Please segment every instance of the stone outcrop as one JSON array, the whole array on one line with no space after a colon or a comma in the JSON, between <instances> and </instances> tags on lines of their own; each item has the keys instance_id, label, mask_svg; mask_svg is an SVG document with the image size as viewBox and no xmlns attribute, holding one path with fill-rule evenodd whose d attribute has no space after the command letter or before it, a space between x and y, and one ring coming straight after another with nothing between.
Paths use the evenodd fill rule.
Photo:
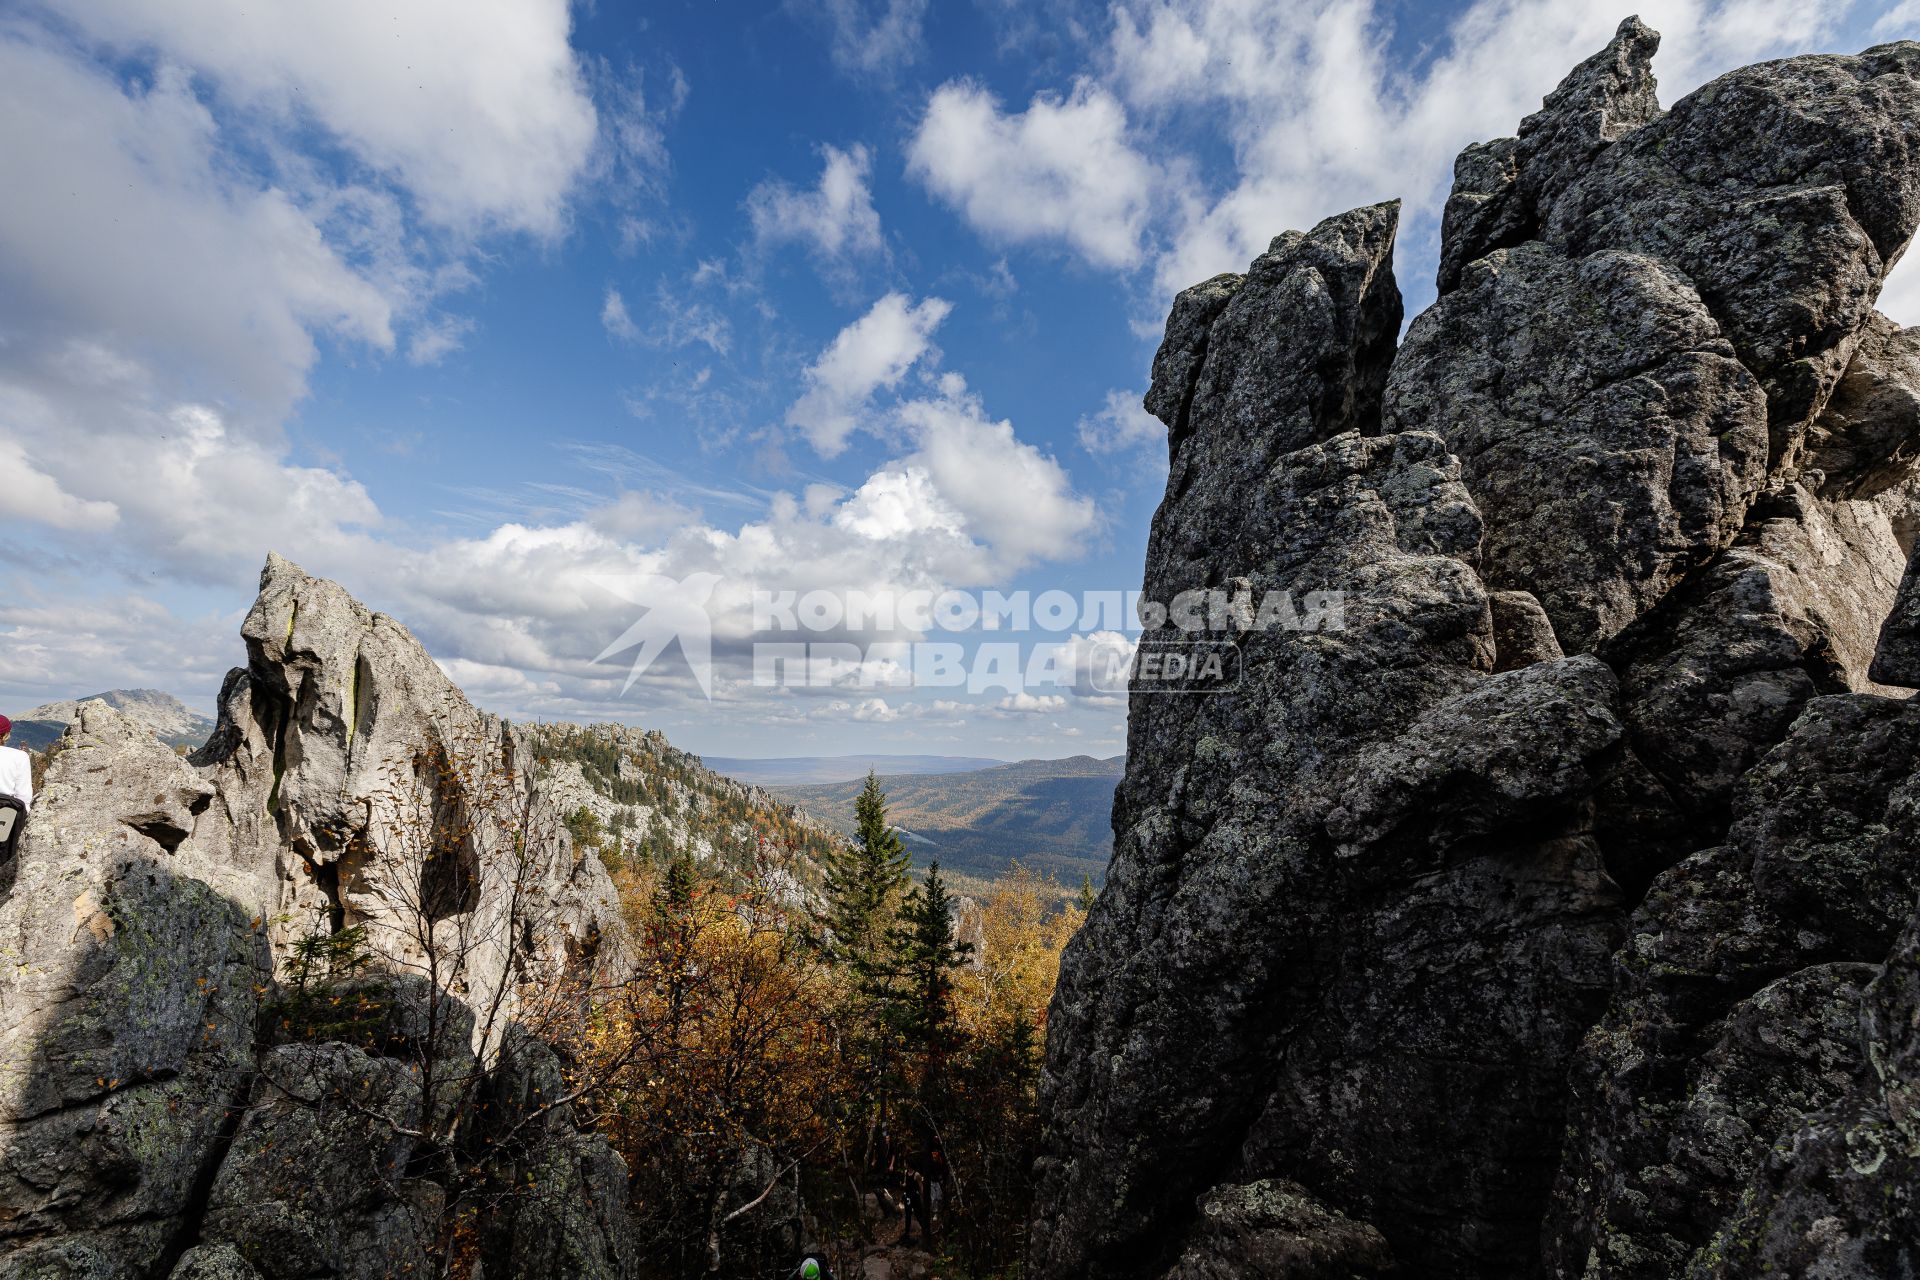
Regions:
<instances>
[{"instance_id":1,"label":"stone outcrop","mask_svg":"<svg viewBox=\"0 0 1920 1280\"><path fill-rule=\"evenodd\" d=\"M569 1110L527 1100L529 1078L551 1091L561 1069L552 1052L521 1028L544 996L588 985L621 947L616 896L598 859L576 856L518 730L473 708L400 624L273 556L244 627L249 663L228 676L212 740L188 760L103 702L86 702L56 750L20 852L0 876L0 1277L275 1279L421 1274L445 1227L445 1169L430 1145L486 1122L512 1131L515 1145L500 1177L541 1181L540 1203L489 1217L490 1275L619 1277L632 1273L624 1168L603 1141L580 1130ZM351 940L361 987L301 1005L309 974L299 957L330 941ZM366 1027L336 1026L328 1009L343 1001L375 1011Z\"/></svg>"},{"instance_id":2,"label":"stone outcrop","mask_svg":"<svg viewBox=\"0 0 1920 1280\"><path fill-rule=\"evenodd\" d=\"M19 852L0 878L0 1207L0 1271L24 1275L114 1276L145 1273L191 1228L196 1203L251 1074L255 988L269 980L272 963L259 919L200 877L190 833L211 809L213 787L145 727L98 703L89 703L48 778Z\"/></svg>"},{"instance_id":3,"label":"stone outcrop","mask_svg":"<svg viewBox=\"0 0 1920 1280\"><path fill-rule=\"evenodd\" d=\"M573 859L561 811L537 791L533 756L520 731L474 709L401 623L363 607L339 586L270 555L257 599L242 628L250 662L225 680L216 734L194 759L214 785L219 822L208 822L209 855L234 869L220 885L265 916L280 951L315 928L366 925L374 945L398 964L424 962L417 926L420 918L458 919L464 943L458 982L480 993L507 988L510 964L532 958L556 972L590 959L618 911L610 881L594 859ZM543 919L538 957L515 957L505 920L511 880L530 871L540 883ZM536 847L543 865L529 868L516 863L515 843ZM424 848L435 832L448 833L446 847Z\"/></svg>"},{"instance_id":4,"label":"stone outcrop","mask_svg":"<svg viewBox=\"0 0 1920 1280\"><path fill-rule=\"evenodd\" d=\"M1920 44L1766 64L1725 75L1662 112L1649 63L1659 38L1631 19L1509 138L1466 150L1446 213L1438 300L1394 345L1400 310L1390 267L1395 207L1363 208L1277 239L1244 276L1216 276L1175 300L1146 404L1169 427L1170 477L1148 549L1146 598L1213 592L1219 620L1198 636L1153 616L1141 645L1212 645L1231 654L1231 676L1207 689L1135 680L1109 883L1066 955L1049 1025L1043 1153L1029 1264L1043 1279L1230 1276L1612 1277L1891 1276L1920 1272L1913 1185L1920 795L1910 688L1920 684L1920 570L1907 569L1920 516L1920 378L1912 336L1872 310L1881 284L1920 224ZM1337 623L1263 627L1269 594L1341 593Z\"/></svg>"},{"instance_id":5,"label":"stone outcrop","mask_svg":"<svg viewBox=\"0 0 1920 1280\"><path fill-rule=\"evenodd\" d=\"M1427 429L1443 436L1460 461L1487 528L1479 567L1490 587L1529 590L1539 599L1564 649L1584 653L1617 633L1665 596L1685 573L1732 541L1766 474L1767 425L1765 397L1685 275L1655 259L1613 250L1572 259L1536 241L1472 262L1458 286L1415 321L1394 363L1387 393L1387 429Z\"/></svg>"}]
</instances>

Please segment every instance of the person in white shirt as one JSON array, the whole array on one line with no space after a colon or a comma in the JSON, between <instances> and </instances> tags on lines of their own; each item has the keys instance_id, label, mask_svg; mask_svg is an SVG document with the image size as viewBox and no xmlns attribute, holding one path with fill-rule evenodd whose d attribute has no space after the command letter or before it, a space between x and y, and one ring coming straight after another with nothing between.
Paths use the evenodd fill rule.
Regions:
<instances>
[{"instance_id":1,"label":"person in white shirt","mask_svg":"<svg viewBox=\"0 0 1920 1280\"><path fill-rule=\"evenodd\" d=\"M30 812L33 800L31 759L26 752L5 745L12 728L11 720L0 715L0 796L12 796L20 801L24 810Z\"/></svg>"},{"instance_id":2,"label":"person in white shirt","mask_svg":"<svg viewBox=\"0 0 1920 1280\"><path fill-rule=\"evenodd\" d=\"M4 745L13 725L6 717L0 715L0 863L10 863L17 848L32 802L32 763L27 753Z\"/></svg>"}]
</instances>

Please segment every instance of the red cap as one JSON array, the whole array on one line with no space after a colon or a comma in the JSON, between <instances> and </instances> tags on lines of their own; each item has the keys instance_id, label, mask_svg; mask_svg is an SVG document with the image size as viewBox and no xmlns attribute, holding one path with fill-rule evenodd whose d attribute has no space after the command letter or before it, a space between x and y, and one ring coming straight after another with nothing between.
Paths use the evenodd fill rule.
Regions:
<instances>
[{"instance_id":1,"label":"red cap","mask_svg":"<svg viewBox=\"0 0 1920 1280\"><path fill-rule=\"evenodd\" d=\"M3 715L0 715L0 736L4 736L10 732L12 725L11 721Z\"/></svg>"}]
</instances>

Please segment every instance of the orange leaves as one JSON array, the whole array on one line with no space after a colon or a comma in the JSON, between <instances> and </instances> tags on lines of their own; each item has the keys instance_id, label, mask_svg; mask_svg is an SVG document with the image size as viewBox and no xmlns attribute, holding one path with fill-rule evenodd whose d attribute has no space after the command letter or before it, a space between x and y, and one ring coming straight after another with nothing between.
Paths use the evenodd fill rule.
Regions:
<instances>
[{"instance_id":1,"label":"orange leaves","mask_svg":"<svg viewBox=\"0 0 1920 1280\"><path fill-rule=\"evenodd\" d=\"M983 1033L1019 1015L1037 1029L1043 1028L1057 977L1061 952L1085 918L1078 906L1056 906L1062 897L1058 885L1015 862L1007 874L997 881L980 905L979 924L981 939L977 966L963 973L957 985L961 1018L975 1033Z\"/></svg>"},{"instance_id":2,"label":"orange leaves","mask_svg":"<svg viewBox=\"0 0 1920 1280\"><path fill-rule=\"evenodd\" d=\"M803 946L770 891L755 878L723 885L682 865L677 883L663 884L657 870L621 878L637 942L637 971L616 999L599 1008L587 1033L590 1073L612 1068L615 1084L599 1102L598 1123L634 1169L644 1171L699 1155L700 1165L722 1170L744 1142L775 1148L817 1143L828 1129L844 1075L818 1025L832 1015L832 978Z\"/></svg>"}]
</instances>

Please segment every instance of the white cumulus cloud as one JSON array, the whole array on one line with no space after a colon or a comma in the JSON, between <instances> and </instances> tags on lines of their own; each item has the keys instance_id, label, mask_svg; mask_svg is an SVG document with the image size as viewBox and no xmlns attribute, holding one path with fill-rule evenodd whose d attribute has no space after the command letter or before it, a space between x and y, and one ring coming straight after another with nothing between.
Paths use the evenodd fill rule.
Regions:
<instances>
[{"instance_id":1,"label":"white cumulus cloud","mask_svg":"<svg viewBox=\"0 0 1920 1280\"><path fill-rule=\"evenodd\" d=\"M1142 397L1137 392L1115 390L1107 392L1102 408L1094 414L1081 418L1077 426L1077 436L1083 448L1098 456L1125 453L1141 449L1163 447L1166 440L1166 428L1142 407Z\"/></svg>"},{"instance_id":2,"label":"white cumulus cloud","mask_svg":"<svg viewBox=\"0 0 1920 1280\"><path fill-rule=\"evenodd\" d=\"M951 304L934 296L915 302L897 292L884 295L861 317L843 329L802 376L806 389L785 414L787 423L800 429L821 457L833 457L843 452L853 431L860 427L874 393L897 386L910 368L930 350L932 333L951 311Z\"/></svg>"},{"instance_id":3,"label":"white cumulus cloud","mask_svg":"<svg viewBox=\"0 0 1920 1280\"><path fill-rule=\"evenodd\" d=\"M64 490L56 479L37 468L19 445L0 439L0 517L40 523L56 529L95 532L112 528L119 518L118 510L111 502L78 498Z\"/></svg>"},{"instance_id":4,"label":"white cumulus cloud","mask_svg":"<svg viewBox=\"0 0 1920 1280\"><path fill-rule=\"evenodd\" d=\"M1064 97L1038 94L1023 112L1007 113L987 89L969 81L948 82L934 93L909 147L909 171L989 238L1017 242L1062 242L1097 267L1130 268L1142 261L1152 196L1161 179L1157 169L1128 139L1125 109L1112 92L1084 78Z\"/></svg>"},{"instance_id":5,"label":"white cumulus cloud","mask_svg":"<svg viewBox=\"0 0 1920 1280\"><path fill-rule=\"evenodd\" d=\"M1005 569L1011 571L1034 561L1071 559L1081 554L1084 538L1096 527L1098 517L1092 500L1075 493L1066 470L1053 458L1017 437L1009 420L991 420L957 373L943 376L938 397L907 401L897 408L898 417L920 444L907 463L923 467L942 498L964 517L969 527L989 537Z\"/></svg>"},{"instance_id":6,"label":"white cumulus cloud","mask_svg":"<svg viewBox=\"0 0 1920 1280\"><path fill-rule=\"evenodd\" d=\"M96 39L125 50L151 50L166 60L196 68L236 104L319 126L375 169L411 192L427 219L470 232L495 225L550 236L563 229L566 196L589 162L599 121L571 43L571 12L567 0L414 0L398 5L375 0L332 0L325 4L260 4L247 0L94 0L86 5L59 5L61 14Z\"/></svg>"},{"instance_id":7,"label":"white cumulus cloud","mask_svg":"<svg viewBox=\"0 0 1920 1280\"><path fill-rule=\"evenodd\" d=\"M824 166L817 187L803 191L782 180L768 179L750 193L747 205L756 240L764 244L801 243L828 260L879 253L883 248L881 225L868 184L872 156L865 146L856 145L844 151L831 146L824 147Z\"/></svg>"}]
</instances>

